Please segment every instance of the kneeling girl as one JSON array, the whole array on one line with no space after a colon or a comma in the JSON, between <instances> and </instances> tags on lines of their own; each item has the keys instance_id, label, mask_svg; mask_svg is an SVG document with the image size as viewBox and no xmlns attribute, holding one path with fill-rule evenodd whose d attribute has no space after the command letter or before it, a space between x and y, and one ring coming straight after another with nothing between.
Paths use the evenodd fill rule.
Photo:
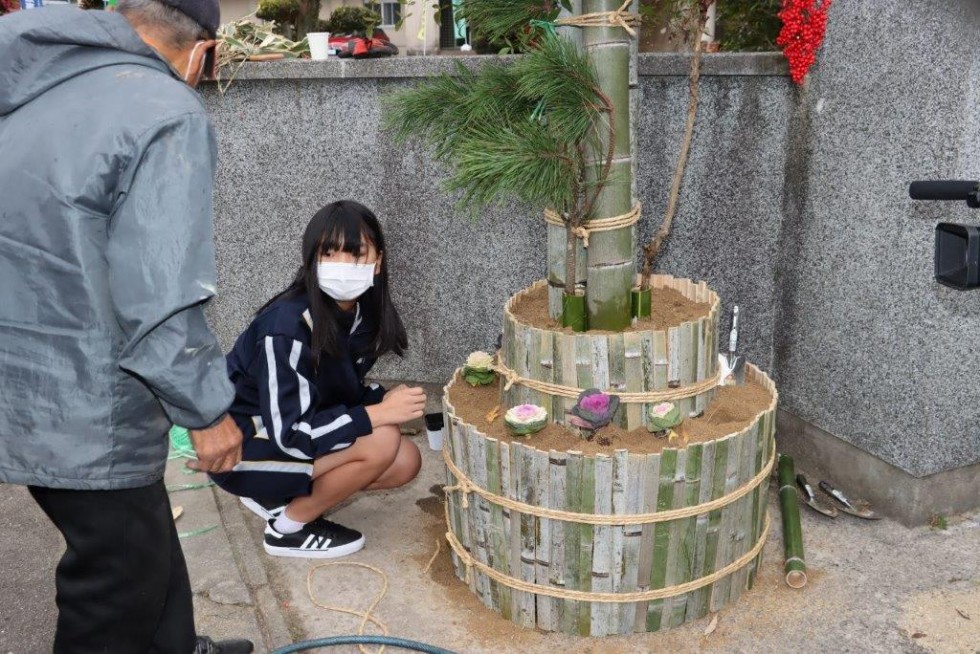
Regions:
<instances>
[{"instance_id":1,"label":"kneeling girl","mask_svg":"<svg viewBox=\"0 0 980 654\"><path fill-rule=\"evenodd\" d=\"M365 542L361 533L322 518L324 513L359 490L389 489L404 485L416 477L422 463L418 448L400 433L400 424L422 417L426 399L422 389L400 386L389 391L376 384L365 385L364 378L378 357L390 352L401 355L407 346L407 335L389 293L384 239L376 216L364 206L348 200L324 206L311 220L302 239L302 266L290 286L264 306L241 336L226 361L237 395L230 412L244 435L243 460L231 473L212 475L218 486L241 497L246 506L269 521L264 536L264 550L273 555L324 558L343 556L360 550Z\"/></svg>"}]
</instances>

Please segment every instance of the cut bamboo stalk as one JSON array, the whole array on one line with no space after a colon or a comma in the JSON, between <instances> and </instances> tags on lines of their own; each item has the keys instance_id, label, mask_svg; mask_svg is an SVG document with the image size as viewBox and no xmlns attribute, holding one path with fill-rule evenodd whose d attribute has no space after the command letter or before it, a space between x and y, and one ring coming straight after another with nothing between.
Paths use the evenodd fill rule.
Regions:
<instances>
[{"instance_id":1,"label":"cut bamboo stalk","mask_svg":"<svg viewBox=\"0 0 980 654\"><path fill-rule=\"evenodd\" d=\"M549 455L549 494L553 508L567 511L566 468L567 453L550 450ZM552 524L551 535L551 550L549 576L549 585L560 588L565 588L565 523L557 521ZM561 630L564 622L565 602L558 598L554 598L552 604L552 626L555 631Z\"/></svg>"},{"instance_id":2,"label":"cut bamboo stalk","mask_svg":"<svg viewBox=\"0 0 980 654\"><path fill-rule=\"evenodd\" d=\"M509 566L509 575L516 579L521 579L521 512L510 510L510 538L508 542L510 555ZM512 443L509 448L510 460L509 466L510 474L508 487L509 489L508 498L520 502L521 494L521 477L522 459L520 453L521 443ZM511 593L511 620L519 624L521 611L527 599L527 593L514 589Z\"/></svg>"},{"instance_id":3,"label":"cut bamboo stalk","mask_svg":"<svg viewBox=\"0 0 980 654\"><path fill-rule=\"evenodd\" d=\"M584 335L578 335L576 338L576 349L577 381L578 387L584 390L593 387L592 345L590 336Z\"/></svg>"},{"instance_id":4,"label":"cut bamboo stalk","mask_svg":"<svg viewBox=\"0 0 980 654\"><path fill-rule=\"evenodd\" d=\"M535 561L535 516L522 513L520 517L520 561L521 579L526 582L534 583L536 578ZM531 448L519 443L517 449L521 462L520 466L519 501L533 505L537 500L537 490L534 485L534 464ZM522 593L517 625L528 628L534 628L536 620L535 611L536 598L532 593Z\"/></svg>"},{"instance_id":5,"label":"cut bamboo stalk","mask_svg":"<svg viewBox=\"0 0 980 654\"><path fill-rule=\"evenodd\" d=\"M712 441L704 444L702 453L700 470L698 474L700 481L699 491L696 504L704 504L712 499L715 468L715 460L716 442ZM705 574L705 563L707 544L707 531L709 519L709 514L703 513L694 518L694 539L695 547L693 564L690 579L701 579ZM698 619L704 615L700 603L701 595L698 590L688 594L686 612L684 621L692 621Z\"/></svg>"},{"instance_id":6,"label":"cut bamboo stalk","mask_svg":"<svg viewBox=\"0 0 980 654\"><path fill-rule=\"evenodd\" d=\"M541 586L547 586L549 582L551 535L552 521L546 518L537 518L537 527L535 531L535 582ZM533 483L536 489L536 506L551 508L549 476L549 465L547 453L534 448L528 447L533 459ZM554 630L552 612L553 598L539 594L536 598L536 623L539 628L549 631Z\"/></svg>"},{"instance_id":7,"label":"cut bamboo stalk","mask_svg":"<svg viewBox=\"0 0 980 654\"><path fill-rule=\"evenodd\" d=\"M609 356L608 337L602 336L589 336L591 342L590 347L592 358L592 387L602 390L606 390L610 389L610 373Z\"/></svg>"},{"instance_id":8,"label":"cut bamboo stalk","mask_svg":"<svg viewBox=\"0 0 980 654\"><path fill-rule=\"evenodd\" d=\"M474 493L469 500L476 506L475 512L478 529L477 534L478 539L477 546L480 563L491 565L491 544L489 540L489 519L490 511L489 504L482 498ZM487 488L486 462L488 446L488 441L475 428L469 427L469 437L476 455L473 461L473 480L479 487ZM494 605L494 596L497 584L485 575L477 573L481 580L481 588L484 604L492 610L498 610Z\"/></svg>"},{"instance_id":9,"label":"cut bamboo stalk","mask_svg":"<svg viewBox=\"0 0 980 654\"><path fill-rule=\"evenodd\" d=\"M654 364L653 383L648 390L660 390L668 387L670 368L668 354L667 337L667 333L662 331L652 332Z\"/></svg>"},{"instance_id":10,"label":"cut bamboo stalk","mask_svg":"<svg viewBox=\"0 0 980 654\"><path fill-rule=\"evenodd\" d=\"M698 547L697 534L697 516L677 521L680 544L680 553L674 571L673 586L695 580L696 555ZM702 479L701 475L704 445L697 443L688 446L686 459L685 478L683 489L684 499L682 506L694 506L699 502ZM679 626L685 622L687 606L691 593L673 597L669 623L671 627Z\"/></svg>"},{"instance_id":11,"label":"cut bamboo stalk","mask_svg":"<svg viewBox=\"0 0 980 654\"><path fill-rule=\"evenodd\" d=\"M638 590L650 590L653 571L653 564L656 546L655 539L656 531L654 523L647 523L641 526L641 536L638 560ZM642 505L644 514L659 511L660 471L662 460L661 455L645 455L643 459L643 472L644 480ZM647 617L649 602L643 601L635 605L633 626L635 632L645 632L647 628Z\"/></svg>"},{"instance_id":12,"label":"cut bamboo stalk","mask_svg":"<svg viewBox=\"0 0 980 654\"><path fill-rule=\"evenodd\" d=\"M672 524L668 521L654 524L653 559L649 587L651 589L660 589L665 587L670 553ZM667 448L660 453L659 488L656 511L664 511L674 507L675 474L678 464L678 450ZM663 600L652 600L647 608L646 631L656 631L660 630L663 607Z\"/></svg>"},{"instance_id":13,"label":"cut bamboo stalk","mask_svg":"<svg viewBox=\"0 0 980 654\"><path fill-rule=\"evenodd\" d=\"M582 524L573 522L565 522L565 578L566 588L570 590L581 590L580 553L582 538ZM582 507L581 492L584 458L580 451L569 451L567 460L566 507L569 512L581 512ZM574 600L564 600L565 605L561 631L572 634L578 633L578 622L579 602Z\"/></svg>"},{"instance_id":14,"label":"cut bamboo stalk","mask_svg":"<svg viewBox=\"0 0 980 654\"><path fill-rule=\"evenodd\" d=\"M722 511L722 518L719 528L717 551L713 569L718 570L724 567L730 559L732 548L733 533L734 505L729 504ZM736 435L728 438L728 457L724 484L725 496L729 494L738 486L741 445L741 435ZM730 579L726 577L717 581L711 586L709 610L716 613L727 602L730 585Z\"/></svg>"},{"instance_id":15,"label":"cut bamboo stalk","mask_svg":"<svg viewBox=\"0 0 980 654\"><path fill-rule=\"evenodd\" d=\"M578 564L579 580L579 590L586 591L592 590L593 541L595 529L594 525L582 524L580 528L581 533ZM596 466L597 457L583 457L582 466L582 478L579 490L580 500L579 513L595 514ZM590 636L591 624L591 602L579 601L578 633L583 636Z\"/></svg>"},{"instance_id":16,"label":"cut bamboo stalk","mask_svg":"<svg viewBox=\"0 0 980 654\"><path fill-rule=\"evenodd\" d=\"M489 510L487 525L488 549L488 563L491 567L507 572L508 560L505 550L506 546L503 540L503 518L502 509L498 504L487 503ZM486 489L495 494L501 494L500 456L501 458L500 443L496 439L486 438L485 476L486 480ZM491 588L492 601L494 609L502 614L509 614L509 589L505 586L491 580L490 584Z\"/></svg>"},{"instance_id":17,"label":"cut bamboo stalk","mask_svg":"<svg viewBox=\"0 0 980 654\"><path fill-rule=\"evenodd\" d=\"M745 554L755 544L750 535L753 530L753 514L752 510L753 494L749 493L736 502L738 509L735 538L735 549L732 553L732 558L737 558ZM757 422L742 434L742 460L740 464L742 471L739 485L744 485L759 472L756 466L757 439L759 423ZM744 566L730 576L732 580L729 602L736 601L747 587L748 572L749 566Z\"/></svg>"},{"instance_id":18,"label":"cut bamboo stalk","mask_svg":"<svg viewBox=\"0 0 980 654\"><path fill-rule=\"evenodd\" d=\"M715 572L722 519L724 508L714 510L707 515L707 529L704 564L702 570L702 576ZM725 493L729 455L729 446L732 438L725 438L715 442L714 465L711 484L712 488L710 499L718 499ZM710 585L696 591L696 601L698 615L703 615L709 611L710 607L711 586Z\"/></svg>"},{"instance_id":19,"label":"cut bamboo stalk","mask_svg":"<svg viewBox=\"0 0 980 654\"><path fill-rule=\"evenodd\" d=\"M626 372L625 339L623 334L612 334L607 339L608 381L608 388L617 391L627 391ZM615 423L622 427L628 427L626 403L621 403L620 408L617 412Z\"/></svg>"},{"instance_id":20,"label":"cut bamboo stalk","mask_svg":"<svg viewBox=\"0 0 980 654\"><path fill-rule=\"evenodd\" d=\"M683 570L685 562L684 541L686 519L668 521L669 530L665 586L672 586L677 584L679 579L683 577ZM687 459L690 452L689 448L678 450L673 492L673 502L670 508L677 509L686 506ZM663 600L659 610L655 610L655 619L658 620L657 630L665 629L671 627L672 612L676 597L670 597Z\"/></svg>"},{"instance_id":21,"label":"cut bamboo stalk","mask_svg":"<svg viewBox=\"0 0 980 654\"><path fill-rule=\"evenodd\" d=\"M500 565L498 569L509 575L513 574L511 551L512 528L511 513L509 509L501 508L503 534L500 541ZM511 466L511 445L504 441L500 441L500 494L513 500ZM514 609L513 591L509 588L502 588L501 604L503 608L502 615L507 619L513 619Z\"/></svg>"},{"instance_id":22,"label":"cut bamboo stalk","mask_svg":"<svg viewBox=\"0 0 980 654\"><path fill-rule=\"evenodd\" d=\"M803 587L807 583L806 568L798 501L798 494L795 483L794 463L792 458L782 454L779 458L778 473L780 487L779 496L783 526L784 548L784 569L786 582L791 588L798 589Z\"/></svg>"},{"instance_id":23,"label":"cut bamboo stalk","mask_svg":"<svg viewBox=\"0 0 980 654\"><path fill-rule=\"evenodd\" d=\"M612 565L614 552L613 537L613 527L605 525L596 525L593 530L591 571L591 591L596 592L613 592ZM613 461L610 457L600 454L595 457L594 470L594 507L592 512L597 515L608 515L613 513L613 496L614 492L613 469ZM604 636L612 633L611 605L600 602L592 602L590 609L590 621L589 636Z\"/></svg>"},{"instance_id":24,"label":"cut bamboo stalk","mask_svg":"<svg viewBox=\"0 0 980 654\"><path fill-rule=\"evenodd\" d=\"M643 376L642 347L642 339L637 333L628 333L624 336L624 373L626 389L629 392L642 392L646 390ZM626 427L646 424L643 418L641 405L633 403L626 403Z\"/></svg>"},{"instance_id":25,"label":"cut bamboo stalk","mask_svg":"<svg viewBox=\"0 0 980 654\"><path fill-rule=\"evenodd\" d=\"M637 511L630 505L630 488L633 480L630 476L628 449L617 449L613 456L612 485L612 514L629 515ZM626 561L626 526L616 525L611 528L612 555L611 560L611 592L625 592L627 568ZM607 617L608 623L607 634L621 634L622 615L621 606L607 605Z\"/></svg>"},{"instance_id":26,"label":"cut bamboo stalk","mask_svg":"<svg viewBox=\"0 0 980 654\"><path fill-rule=\"evenodd\" d=\"M640 567L640 550L643 538L643 525L633 524L624 526L623 536L624 540L623 572L621 586L621 592L631 592L639 590ZM634 515L644 512L646 461L646 455L628 454L627 514ZM637 603L623 603L619 608L619 634L628 634L633 632L637 610Z\"/></svg>"}]
</instances>

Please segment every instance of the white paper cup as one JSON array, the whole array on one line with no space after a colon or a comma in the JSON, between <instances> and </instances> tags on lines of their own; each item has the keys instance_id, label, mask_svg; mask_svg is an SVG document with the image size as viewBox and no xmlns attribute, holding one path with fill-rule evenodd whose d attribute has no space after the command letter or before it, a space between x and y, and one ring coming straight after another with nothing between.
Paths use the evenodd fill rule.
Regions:
<instances>
[{"instance_id":1,"label":"white paper cup","mask_svg":"<svg viewBox=\"0 0 980 654\"><path fill-rule=\"evenodd\" d=\"M430 449L436 451L441 450L443 442L444 419L442 413L425 414L425 422L427 435Z\"/></svg>"},{"instance_id":2,"label":"white paper cup","mask_svg":"<svg viewBox=\"0 0 980 654\"><path fill-rule=\"evenodd\" d=\"M329 47L330 33L324 32L315 32L307 34L310 50L312 60L326 60L329 55Z\"/></svg>"}]
</instances>

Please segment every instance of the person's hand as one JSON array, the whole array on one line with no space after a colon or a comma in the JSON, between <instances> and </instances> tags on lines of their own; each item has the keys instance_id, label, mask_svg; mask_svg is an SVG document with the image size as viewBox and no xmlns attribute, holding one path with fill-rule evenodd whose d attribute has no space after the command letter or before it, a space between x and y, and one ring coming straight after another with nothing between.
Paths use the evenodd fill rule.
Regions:
<instances>
[{"instance_id":1,"label":"person's hand","mask_svg":"<svg viewBox=\"0 0 980 654\"><path fill-rule=\"evenodd\" d=\"M422 388L400 385L386 393L384 400L379 404L367 408L373 427L400 424L423 417L426 401L426 396Z\"/></svg>"},{"instance_id":2,"label":"person's hand","mask_svg":"<svg viewBox=\"0 0 980 654\"><path fill-rule=\"evenodd\" d=\"M187 466L192 469L203 472L220 473L231 471L234 466L241 461L243 436L237 425L231 417L227 415L213 427L202 430L193 430L189 432L198 460L188 462Z\"/></svg>"}]
</instances>

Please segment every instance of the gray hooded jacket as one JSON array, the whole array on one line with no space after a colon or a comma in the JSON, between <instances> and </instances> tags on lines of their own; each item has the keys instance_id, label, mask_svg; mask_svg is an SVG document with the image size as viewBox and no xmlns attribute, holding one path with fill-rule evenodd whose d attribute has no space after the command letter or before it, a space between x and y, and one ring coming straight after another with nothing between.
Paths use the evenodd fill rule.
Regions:
<instances>
[{"instance_id":1,"label":"gray hooded jacket","mask_svg":"<svg viewBox=\"0 0 980 654\"><path fill-rule=\"evenodd\" d=\"M234 397L222 353L204 318L204 304L215 295L216 276L212 235L212 180L216 158L215 138L201 100L118 14L63 8L48 8L0 17L0 481L74 489L118 489L147 485L163 477L170 422L193 428L209 426L223 415Z\"/></svg>"}]
</instances>

